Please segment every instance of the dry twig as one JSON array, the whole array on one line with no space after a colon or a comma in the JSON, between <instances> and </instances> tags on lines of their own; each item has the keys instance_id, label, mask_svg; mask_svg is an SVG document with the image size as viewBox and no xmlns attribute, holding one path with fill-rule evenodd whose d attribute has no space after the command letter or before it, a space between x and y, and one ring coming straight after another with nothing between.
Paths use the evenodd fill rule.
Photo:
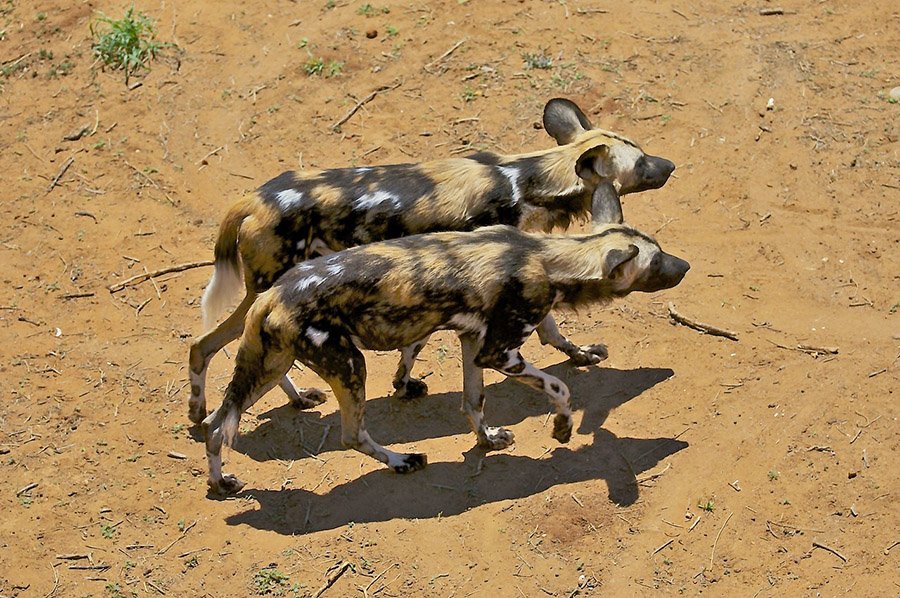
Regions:
<instances>
[{"instance_id":1,"label":"dry twig","mask_svg":"<svg viewBox=\"0 0 900 598\"><path fill-rule=\"evenodd\" d=\"M675 322L686 326L710 335L723 337L737 341L738 338L736 333L708 324L692 319L682 315L676 311L674 304L668 303L668 309L670 318Z\"/></svg>"},{"instance_id":2,"label":"dry twig","mask_svg":"<svg viewBox=\"0 0 900 598\"><path fill-rule=\"evenodd\" d=\"M329 576L322 587L314 594L314 598L319 598L323 594L352 566L350 562L344 561L335 567L333 572Z\"/></svg>"},{"instance_id":3,"label":"dry twig","mask_svg":"<svg viewBox=\"0 0 900 598\"><path fill-rule=\"evenodd\" d=\"M442 61L448 57L462 45L468 40L464 38L455 43L452 47L435 59L428 63L423 67L425 71L431 73L431 67Z\"/></svg>"},{"instance_id":4,"label":"dry twig","mask_svg":"<svg viewBox=\"0 0 900 598\"><path fill-rule=\"evenodd\" d=\"M112 293L122 290L127 286L138 283L170 273L183 271L195 268L213 265L215 263L211 260L202 260L204 261L191 262L168 267L157 270L136 275L123 281L107 286L108 290Z\"/></svg>"},{"instance_id":5,"label":"dry twig","mask_svg":"<svg viewBox=\"0 0 900 598\"><path fill-rule=\"evenodd\" d=\"M123 162L132 169L138 174L149 182L153 186L160 191L161 191L168 201L173 205L177 205L174 199L153 179L147 174L136 167L127 161Z\"/></svg>"},{"instance_id":6,"label":"dry twig","mask_svg":"<svg viewBox=\"0 0 900 598\"><path fill-rule=\"evenodd\" d=\"M156 553L158 557L164 554L176 543L185 537L188 532L197 524L197 520L186 526L179 536L168 545Z\"/></svg>"},{"instance_id":7,"label":"dry twig","mask_svg":"<svg viewBox=\"0 0 900 598\"><path fill-rule=\"evenodd\" d=\"M710 564L710 569L712 568L714 560L714 556L718 541L727 524L733 515L733 510L728 516L717 534L711 551Z\"/></svg>"},{"instance_id":8,"label":"dry twig","mask_svg":"<svg viewBox=\"0 0 900 598\"><path fill-rule=\"evenodd\" d=\"M340 119L330 126L332 131L338 131L342 125L346 123L362 106L375 98L379 93L395 89L401 85L403 82L398 80L391 85L383 86L377 88L361 100L360 100Z\"/></svg>"},{"instance_id":9,"label":"dry twig","mask_svg":"<svg viewBox=\"0 0 900 598\"><path fill-rule=\"evenodd\" d=\"M806 353L811 355L830 354L835 355L839 353L839 347L821 347L803 344L799 344L794 347L781 344L767 339L769 342L777 347L787 350L794 350Z\"/></svg>"},{"instance_id":10,"label":"dry twig","mask_svg":"<svg viewBox=\"0 0 900 598\"><path fill-rule=\"evenodd\" d=\"M675 538L671 538L663 544L654 550L651 554L655 554L659 552L668 546L673 542Z\"/></svg>"},{"instance_id":11,"label":"dry twig","mask_svg":"<svg viewBox=\"0 0 900 598\"><path fill-rule=\"evenodd\" d=\"M59 585L59 576L56 567L51 564L51 570L53 571L54 579L54 585L50 592L44 596L46 598L51 598L55 594L58 589Z\"/></svg>"},{"instance_id":12,"label":"dry twig","mask_svg":"<svg viewBox=\"0 0 900 598\"><path fill-rule=\"evenodd\" d=\"M46 192L48 194L58 185L60 180L68 169L73 164L75 159L74 156L70 156L65 162L60 169L49 185Z\"/></svg>"},{"instance_id":13,"label":"dry twig","mask_svg":"<svg viewBox=\"0 0 900 598\"><path fill-rule=\"evenodd\" d=\"M830 552L840 558L842 561L847 562L847 558L835 549L828 546L820 543L814 540L811 545L815 548L819 548Z\"/></svg>"}]
</instances>

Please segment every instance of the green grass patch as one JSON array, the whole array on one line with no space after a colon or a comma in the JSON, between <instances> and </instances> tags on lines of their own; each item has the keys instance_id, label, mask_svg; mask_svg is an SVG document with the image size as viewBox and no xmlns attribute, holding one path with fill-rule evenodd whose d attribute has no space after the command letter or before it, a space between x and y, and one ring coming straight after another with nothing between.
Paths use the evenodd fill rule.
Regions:
<instances>
[{"instance_id":1,"label":"green grass patch","mask_svg":"<svg viewBox=\"0 0 900 598\"><path fill-rule=\"evenodd\" d=\"M90 28L93 39L92 48L95 56L105 65L117 70L125 70L126 84L129 76L138 70L149 69L148 63L164 48L169 45L155 40L155 26L153 20L132 5L126 11L122 19L114 19L102 14L91 24Z\"/></svg>"}]
</instances>

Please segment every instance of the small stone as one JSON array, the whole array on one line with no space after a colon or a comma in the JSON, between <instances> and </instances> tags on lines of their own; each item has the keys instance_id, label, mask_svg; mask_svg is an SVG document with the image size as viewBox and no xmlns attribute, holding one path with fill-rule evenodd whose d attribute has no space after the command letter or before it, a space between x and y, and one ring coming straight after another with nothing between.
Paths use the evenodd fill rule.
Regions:
<instances>
[{"instance_id":1,"label":"small stone","mask_svg":"<svg viewBox=\"0 0 900 598\"><path fill-rule=\"evenodd\" d=\"M894 100L900 102L900 86L899 86L892 88L890 92L889 93L890 97Z\"/></svg>"},{"instance_id":2,"label":"small stone","mask_svg":"<svg viewBox=\"0 0 900 598\"><path fill-rule=\"evenodd\" d=\"M766 107L766 111L770 111L774 110L775 106L775 99L771 97L770 97L767 102Z\"/></svg>"},{"instance_id":3,"label":"small stone","mask_svg":"<svg viewBox=\"0 0 900 598\"><path fill-rule=\"evenodd\" d=\"M377 30L373 29L366 32L366 36L368 39L372 39L376 38L378 34Z\"/></svg>"}]
</instances>

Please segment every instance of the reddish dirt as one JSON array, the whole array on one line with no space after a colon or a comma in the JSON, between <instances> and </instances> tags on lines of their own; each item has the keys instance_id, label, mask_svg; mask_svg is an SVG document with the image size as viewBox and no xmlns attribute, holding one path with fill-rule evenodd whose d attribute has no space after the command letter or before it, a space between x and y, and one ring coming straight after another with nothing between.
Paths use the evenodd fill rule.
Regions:
<instances>
[{"instance_id":1,"label":"reddish dirt","mask_svg":"<svg viewBox=\"0 0 900 598\"><path fill-rule=\"evenodd\" d=\"M783 1L784 15L761 16L759 2L378 2L366 16L357 2L149 2L137 6L157 20L159 40L175 43L126 89L122 72L99 70L92 57L90 23L99 10L118 18L124 6L107 1L0 2L0 163L7 190L0 199L0 307L2 398L0 409L0 596L311 595L343 570L324 596L516 596L641 595L651 592L727 595L888 595L897 593L898 341L898 107L887 94L899 82L897 7L888 2ZM293 412L275 390L248 413L226 467L250 483L240 498L214 501L206 495L204 450L186 419L186 359L190 338L200 330L199 296L212 270L204 266L110 292L106 286L148 270L210 258L217 223L231 201L285 169L416 161L482 148L515 153L553 144L537 126L543 104L555 95L573 98L600 125L627 135L680 166L665 189L625 198L626 218L694 265L678 289L564 317L563 330L579 343L605 341L612 356L598 368L575 369L531 339L523 353L572 385L577 433L566 447L551 440L545 399L524 387L489 376L487 418L516 432L512 450L482 455L458 410L461 384L457 342L447 334L430 342L417 368L429 375L432 396L402 405L389 397L395 354L370 355L368 427L383 444L429 453L429 468L409 476L392 475L364 456L340 448L335 399L310 412ZM669 323L667 302L685 315L736 331L736 342ZM221 354L212 365L210 401L217 405L231 361ZM393 83L353 116L336 134L329 127L372 90ZM325 73L309 77L303 69L311 55L325 59ZM525 68L524 53L550 57L550 69ZM797 344L837 348L836 355L797 350ZM309 372L295 372L298 383L322 386ZM80 140L63 138L85 127Z\"/></svg>"}]
</instances>

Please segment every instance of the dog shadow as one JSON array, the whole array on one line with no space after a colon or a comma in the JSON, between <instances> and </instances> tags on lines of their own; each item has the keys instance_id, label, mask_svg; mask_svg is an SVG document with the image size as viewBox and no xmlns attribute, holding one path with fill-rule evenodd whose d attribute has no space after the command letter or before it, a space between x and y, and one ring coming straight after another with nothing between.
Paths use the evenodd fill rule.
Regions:
<instances>
[{"instance_id":1,"label":"dog shadow","mask_svg":"<svg viewBox=\"0 0 900 598\"><path fill-rule=\"evenodd\" d=\"M234 450L257 461L280 460L299 460L328 451L345 450L340 441L340 411L323 414L315 410L301 411L285 404L258 415L259 423L251 430L241 433L236 440ZM394 399L390 396L366 400L366 427L377 442L384 445L400 444L469 433L475 440L465 416L460 410L462 392L447 392L434 394L408 401ZM584 412L577 432L584 434L600 429L611 411L673 375L673 370L665 368L639 368L631 370L608 368L592 368L586 371L580 371L564 363L545 368L546 372L563 379L570 388L572 410ZM489 426L510 426L552 410L545 394L510 379L486 387L485 420Z\"/></svg>"},{"instance_id":2,"label":"dog shadow","mask_svg":"<svg viewBox=\"0 0 900 598\"><path fill-rule=\"evenodd\" d=\"M564 377L573 394L573 407L584 411L578 432L594 436L592 442L573 450L560 445L542 459L505 453L488 453L474 446L463 454L463 462L437 462L411 475L397 475L384 468L372 471L320 494L308 490L289 488L281 490L246 489L237 496L253 498L259 506L226 518L229 525L244 525L288 535L334 529L350 523L380 522L400 518L428 518L460 514L473 507L531 496L557 485L604 479L610 500L621 507L633 504L639 496L637 475L655 466L659 461L689 446L686 442L672 438L620 438L601 427L612 410L673 375L672 370L653 368L622 370L603 368ZM367 402L367 421L384 421L378 428L379 438L390 444L471 432L458 408L460 393L443 393L403 404L388 397ZM237 450L257 459L308 457L292 430L289 414L299 413L284 405L261 415L266 418L257 430L239 438ZM489 387L486 406L490 425L510 425L549 411L544 395L515 382L505 381ZM304 412L295 418L313 418L320 436L327 426L339 430L339 415ZM327 434L321 451L340 449L339 433ZM563 377L570 367L562 364L544 370Z\"/></svg>"},{"instance_id":3,"label":"dog shadow","mask_svg":"<svg viewBox=\"0 0 900 598\"><path fill-rule=\"evenodd\" d=\"M671 438L619 438L604 429L595 430L593 443L573 450L563 447L555 448L550 457L541 459L501 453L485 454L481 449L473 448L464 453L464 462L442 462L430 464L424 470L408 475L397 475L386 469L379 469L332 488L325 495L302 489L245 489L237 497L252 498L259 506L225 518L228 525L248 525L254 528L290 535L335 529L351 523L369 523L399 519L444 517L460 514L470 509L495 502L525 498L558 485L593 480L605 480L610 501L620 506L632 505L639 496L637 474L652 468L661 460L687 447L689 443Z\"/></svg>"}]
</instances>

